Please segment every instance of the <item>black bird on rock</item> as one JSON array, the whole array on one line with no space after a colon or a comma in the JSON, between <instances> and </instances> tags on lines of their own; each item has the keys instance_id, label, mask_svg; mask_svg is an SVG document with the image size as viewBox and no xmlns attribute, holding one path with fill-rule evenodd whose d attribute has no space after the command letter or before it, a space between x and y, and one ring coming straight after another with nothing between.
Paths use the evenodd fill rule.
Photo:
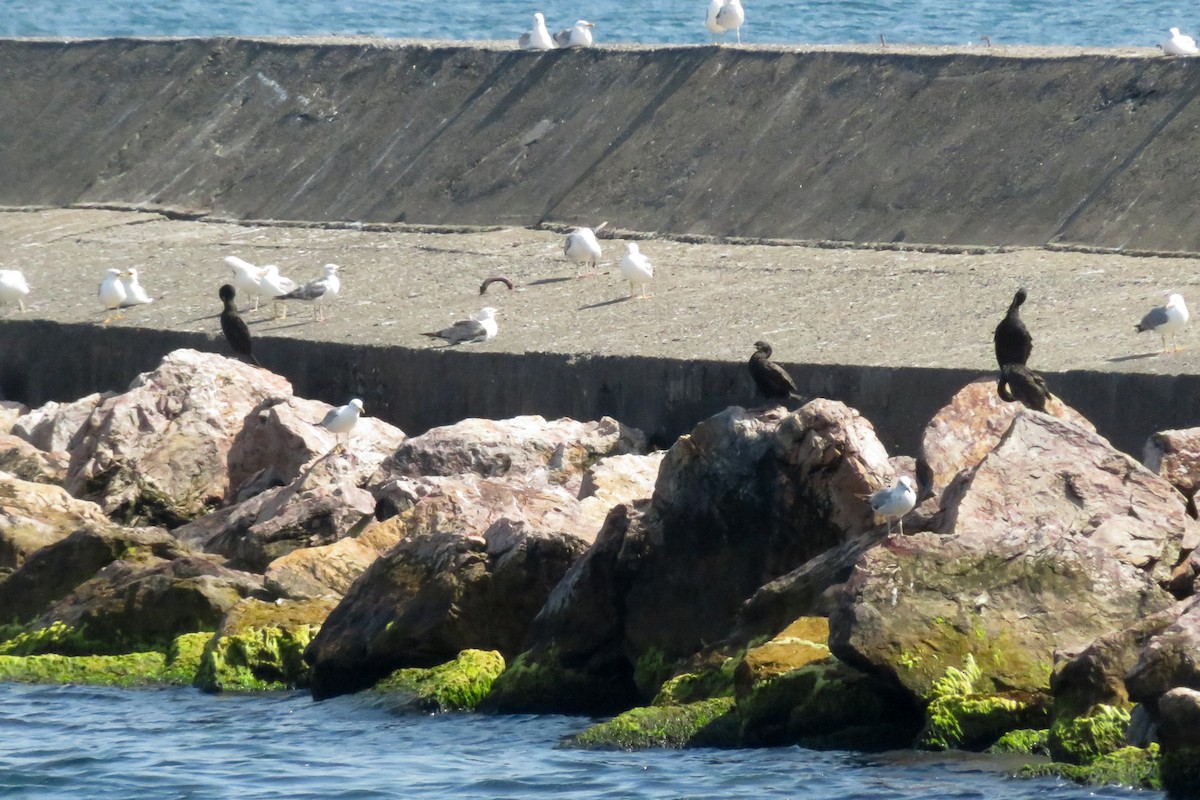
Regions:
<instances>
[{"instance_id":1,"label":"black bird on rock","mask_svg":"<svg viewBox=\"0 0 1200 800\"><path fill-rule=\"evenodd\" d=\"M994 333L994 343L996 358L1001 369L1007 364L1026 365L1032 350L1032 339L1019 314L1019 309L1026 299L1026 289L1020 288L1015 294L1005 316L997 326Z\"/></svg>"},{"instance_id":2,"label":"black bird on rock","mask_svg":"<svg viewBox=\"0 0 1200 800\"><path fill-rule=\"evenodd\" d=\"M790 399L804 401L806 398L799 394L795 382L787 371L770 360L772 349L770 344L762 340L755 342L755 352L749 359L749 370L759 392L770 400L784 402Z\"/></svg>"},{"instance_id":3,"label":"black bird on rock","mask_svg":"<svg viewBox=\"0 0 1200 800\"><path fill-rule=\"evenodd\" d=\"M219 297L223 301L224 307L220 315L221 329L232 350L257 366L262 366L253 354L251 338L248 327L238 313L234 300L236 292L233 286L229 284L223 284L219 289Z\"/></svg>"},{"instance_id":4,"label":"black bird on rock","mask_svg":"<svg viewBox=\"0 0 1200 800\"><path fill-rule=\"evenodd\" d=\"M1052 396L1043 379L1040 375L1022 364L1004 364L1001 369L996 392L1006 402L1018 401L1027 407L1045 413L1047 400Z\"/></svg>"}]
</instances>

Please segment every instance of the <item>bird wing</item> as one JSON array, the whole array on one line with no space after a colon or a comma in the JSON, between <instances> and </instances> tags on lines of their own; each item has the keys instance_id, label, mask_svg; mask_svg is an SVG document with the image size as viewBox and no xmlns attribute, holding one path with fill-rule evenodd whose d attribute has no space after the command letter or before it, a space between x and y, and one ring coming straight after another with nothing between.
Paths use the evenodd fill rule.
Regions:
<instances>
[{"instance_id":1,"label":"bird wing","mask_svg":"<svg viewBox=\"0 0 1200 800\"><path fill-rule=\"evenodd\" d=\"M562 29L554 33L552 37L555 44L560 47L565 47L569 44L572 32L572 29L568 28L566 29Z\"/></svg>"},{"instance_id":2,"label":"bird wing","mask_svg":"<svg viewBox=\"0 0 1200 800\"><path fill-rule=\"evenodd\" d=\"M1138 327L1138 331L1152 330L1165 324L1169 321L1168 313L1166 307L1155 307L1144 316Z\"/></svg>"},{"instance_id":3,"label":"bird wing","mask_svg":"<svg viewBox=\"0 0 1200 800\"><path fill-rule=\"evenodd\" d=\"M527 49L529 48L532 40L532 35L529 31L520 35L518 41L518 45L520 48Z\"/></svg>"},{"instance_id":4,"label":"bird wing","mask_svg":"<svg viewBox=\"0 0 1200 800\"><path fill-rule=\"evenodd\" d=\"M473 319L456 321L452 326L441 331L437 335L453 344L481 341L487 336L486 327L480 322Z\"/></svg>"},{"instance_id":5,"label":"bird wing","mask_svg":"<svg viewBox=\"0 0 1200 800\"><path fill-rule=\"evenodd\" d=\"M308 282L281 296L279 299L296 299L310 301L315 300L323 296L329 290L329 285L325 278L319 278Z\"/></svg>"},{"instance_id":6,"label":"bird wing","mask_svg":"<svg viewBox=\"0 0 1200 800\"><path fill-rule=\"evenodd\" d=\"M338 417L341 409L340 407L334 408L329 411L322 420L320 424L323 427L327 427L333 423Z\"/></svg>"}]
</instances>

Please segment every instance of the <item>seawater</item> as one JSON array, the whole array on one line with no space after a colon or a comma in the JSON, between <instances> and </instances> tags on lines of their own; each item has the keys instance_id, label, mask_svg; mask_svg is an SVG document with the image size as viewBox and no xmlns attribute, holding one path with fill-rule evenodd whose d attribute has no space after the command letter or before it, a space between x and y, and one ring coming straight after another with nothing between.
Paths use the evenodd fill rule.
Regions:
<instances>
[{"instance_id":1,"label":"seawater","mask_svg":"<svg viewBox=\"0 0 1200 800\"><path fill-rule=\"evenodd\" d=\"M191 689L125 690L101 688L0 684L0 796L5 798L115 800L269 800L364 800L382 798L478 800L551 797L561 800L787 798L810 800L995 800L1082 800L1086 798L1160 798L1161 794L1112 788L1088 789L1052 779L1010 779L996 771L996 762L975 756L906 754L873 756L785 747L765 749L613 752L558 748L561 738L584 728L591 720L563 716L397 715L360 696L315 703L302 693L210 696Z\"/></svg>"},{"instance_id":2,"label":"seawater","mask_svg":"<svg viewBox=\"0 0 1200 800\"><path fill-rule=\"evenodd\" d=\"M90 0L0 0L0 36L73 36L358 35L469 40L514 39L529 27L533 11L543 11L552 30L568 26L580 18L593 21L598 42L703 43L711 41L702 24L708 0L452 0L440 2L385 0L122 0L113 3ZM875 43L881 34L894 43L959 45L979 42L985 35L995 44L1035 44L1101 47L1152 46L1165 38L1168 27L1177 26L1194 34L1200 32L1200 5L1174 0L1080 0L1071 3L1023 0L744 0L747 18L742 34L746 43Z\"/></svg>"}]
</instances>

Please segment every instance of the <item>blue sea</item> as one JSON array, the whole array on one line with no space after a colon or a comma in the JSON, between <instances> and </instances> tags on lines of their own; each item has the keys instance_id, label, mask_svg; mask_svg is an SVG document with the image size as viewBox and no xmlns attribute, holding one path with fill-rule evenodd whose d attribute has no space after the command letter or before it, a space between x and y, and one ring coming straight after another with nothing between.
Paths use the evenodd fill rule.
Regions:
<instances>
[{"instance_id":1,"label":"blue sea","mask_svg":"<svg viewBox=\"0 0 1200 800\"><path fill-rule=\"evenodd\" d=\"M711 41L702 24L708 0L644 0L634 3L611 0L453 0L427 3L412 0L125 0L0 0L0 36L74 36L356 35L473 40L514 39L529 27L533 11L543 11L552 30L568 26L581 17L594 22L597 42L704 43ZM1165 38L1168 27L1177 26L1192 34L1200 33L1200 4L1175 0L1079 0L1075 2L1013 0L743 0L747 18L741 34L745 43L877 43L881 34L894 43L962 45L989 37L994 44L1042 44L1099 47L1152 46Z\"/></svg>"},{"instance_id":2,"label":"blue sea","mask_svg":"<svg viewBox=\"0 0 1200 800\"><path fill-rule=\"evenodd\" d=\"M976 756L912 754L869 756L840 752L815 752L792 747L765 749L614 752L561 749L556 743L587 725L587 719L556 716L396 715L356 697L315 703L299 693L211 696L190 689L130 690L0 684L0 798L39 800L70 798L81 800L327 800L556 798L560 800L722 800L730 798L829 800L996 800L1081 800L1085 798L1159 798L1160 794L1116 789L1084 789L1058 780L1011 780L996 770L996 763Z\"/></svg>"}]
</instances>

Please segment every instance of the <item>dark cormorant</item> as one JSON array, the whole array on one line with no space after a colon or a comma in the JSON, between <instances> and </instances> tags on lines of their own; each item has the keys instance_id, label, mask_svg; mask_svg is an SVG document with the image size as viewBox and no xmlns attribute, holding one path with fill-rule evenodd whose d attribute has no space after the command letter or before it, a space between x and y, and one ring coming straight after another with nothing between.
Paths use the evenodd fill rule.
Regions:
<instances>
[{"instance_id":1,"label":"dark cormorant","mask_svg":"<svg viewBox=\"0 0 1200 800\"><path fill-rule=\"evenodd\" d=\"M748 361L749 370L759 392L769 399L782 402L790 399L799 400L807 399L798 394L796 384L788 372L780 366L770 361L772 346L764 341L757 341L754 345L756 349Z\"/></svg>"},{"instance_id":2,"label":"dark cormorant","mask_svg":"<svg viewBox=\"0 0 1200 800\"><path fill-rule=\"evenodd\" d=\"M1040 375L1022 364L1007 364L1002 367L996 393L1006 402L1018 401L1030 409L1045 412L1047 400L1052 396Z\"/></svg>"},{"instance_id":3,"label":"dark cormorant","mask_svg":"<svg viewBox=\"0 0 1200 800\"><path fill-rule=\"evenodd\" d=\"M1022 288L1016 292L1004 318L997 326L994 333L994 343L996 358L1001 369L1007 364L1026 365L1032 349L1032 339L1026 327L1019 316L1019 309L1026 299L1026 290Z\"/></svg>"},{"instance_id":4,"label":"dark cormorant","mask_svg":"<svg viewBox=\"0 0 1200 800\"><path fill-rule=\"evenodd\" d=\"M219 297L223 301L224 307L220 315L221 329L232 350L239 355L247 359L257 366L262 366L253 354L250 332L245 322L239 315L234 301L235 293L234 287L229 284L223 284L219 289Z\"/></svg>"}]
</instances>

